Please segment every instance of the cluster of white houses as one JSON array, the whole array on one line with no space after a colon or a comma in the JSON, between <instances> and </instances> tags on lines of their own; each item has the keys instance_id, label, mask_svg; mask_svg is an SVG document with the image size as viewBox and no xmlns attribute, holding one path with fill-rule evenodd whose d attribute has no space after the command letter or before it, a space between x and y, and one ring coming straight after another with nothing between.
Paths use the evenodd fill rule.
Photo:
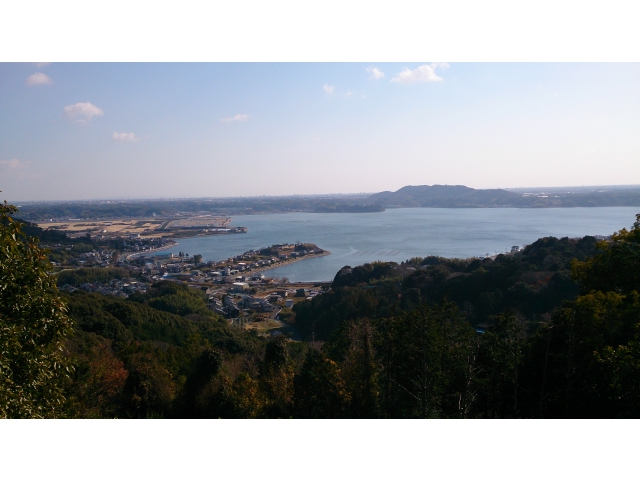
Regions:
<instances>
[{"instance_id":1,"label":"cluster of white houses","mask_svg":"<svg viewBox=\"0 0 640 480\"><path fill-rule=\"evenodd\" d=\"M221 315L232 318L253 313L271 312L282 307L293 307L294 302L293 297L303 297L310 299L322 293L322 290L310 290L302 288L296 289L276 289L263 296L258 296L244 293L242 282L238 282L225 294L214 288L210 288L206 290L209 308Z\"/></svg>"},{"instance_id":2,"label":"cluster of white houses","mask_svg":"<svg viewBox=\"0 0 640 480\"><path fill-rule=\"evenodd\" d=\"M311 298L323 292L319 290L295 289L273 289L273 280L260 273L261 269L276 265L292 258L309 255L325 253L322 249L304 247L311 244L281 244L259 250L252 250L220 262L196 263L194 258L186 254L175 255L170 253L129 259L125 253L118 258L114 252L106 250L83 253L79 258L79 266L109 267L117 265L129 271L130 278L113 280L102 283L87 283L77 286L63 285L62 289L70 292L77 289L125 298L134 293L145 293L154 282L165 280L186 283L193 287L199 287L207 293L209 309L228 318L244 317L253 313L271 313L275 315L280 308L293 306L293 297L302 297ZM270 251L275 255L267 255ZM148 244L142 248L149 248Z\"/></svg>"},{"instance_id":3,"label":"cluster of white houses","mask_svg":"<svg viewBox=\"0 0 640 480\"><path fill-rule=\"evenodd\" d=\"M280 244L260 250L251 250L226 260L216 262L212 261L195 265L192 259L188 254L179 256L172 253L156 255L146 260L144 267L145 273L149 275L155 280L162 279L188 281L192 283L200 283L233 284L231 288L238 292L249 290L253 284L262 284L265 280L264 275L252 271L270 267L291 259L312 255L325 253L323 249L313 248L306 249L300 248L300 244ZM266 256L265 252L276 252L278 255Z\"/></svg>"},{"instance_id":4,"label":"cluster of white houses","mask_svg":"<svg viewBox=\"0 0 640 480\"><path fill-rule=\"evenodd\" d=\"M85 283L76 287L69 285L64 285L59 289L70 293L76 290L82 290L86 292L96 292L105 295L109 295L123 298L127 298L130 294L138 293L142 294L146 293L150 286L150 284L146 282L137 280L133 278L129 278L120 280L113 279L106 283L92 282L94 283Z\"/></svg>"}]
</instances>

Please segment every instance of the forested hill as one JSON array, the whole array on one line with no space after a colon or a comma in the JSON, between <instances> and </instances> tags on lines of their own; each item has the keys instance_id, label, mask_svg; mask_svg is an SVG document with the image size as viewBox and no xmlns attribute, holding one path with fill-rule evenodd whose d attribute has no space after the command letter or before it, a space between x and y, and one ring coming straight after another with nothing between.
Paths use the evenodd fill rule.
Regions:
<instances>
[{"instance_id":1,"label":"forested hill","mask_svg":"<svg viewBox=\"0 0 640 480\"><path fill-rule=\"evenodd\" d=\"M523 318L535 324L567 300L574 300L579 293L578 284L571 278L571 264L574 259L581 261L596 253L596 238L588 236L581 239L547 237L540 239L516 254L499 255L494 259L450 259L438 257L414 258L400 264L393 262L377 262L354 267L346 266L336 273L330 293L295 306L295 326L304 339L330 340L342 322L353 319L353 315L373 318L392 316L392 311L410 310L425 302L433 304L448 300L456 303L468 321L475 326L485 326L492 323L496 316L510 310L518 312Z\"/></svg>"},{"instance_id":2,"label":"forested hill","mask_svg":"<svg viewBox=\"0 0 640 480\"><path fill-rule=\"evenodd\" d=\"M484 190L478 190L460 185L451 186L447 185L423 185L419 186L406 186L395 192L386 191L372 195L370 201L387 206L418 207L485 207L518 206L522 199L522 195L498 189Z\"/></svg>"},{"instance_id":3,"label":"forested hill","mask_svg":"<svg viewBox=\"0 0 640 480\"><path fill-rule=\"evenodd\" d=\"M475 189L460 185L420 185L418 186L406 186L394 192L386 191L372 195L368 198L369 202L385 207L437 207L441 208L488 207L532 207L536 208L555 207L640 206L640 187L619 188L611 187L604 187L589 189L560 189L554 188L547 192L537 189L531 192L514 192L501 189Z\"/></svg>"}]
</instances>

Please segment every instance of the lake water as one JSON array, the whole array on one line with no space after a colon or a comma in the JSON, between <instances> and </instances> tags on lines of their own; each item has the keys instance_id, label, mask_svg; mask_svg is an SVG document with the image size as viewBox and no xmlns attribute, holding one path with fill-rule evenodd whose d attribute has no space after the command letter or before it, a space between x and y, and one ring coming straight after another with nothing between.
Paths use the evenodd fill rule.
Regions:
<instances>
[{"instance_id":1,"label":"lake water","mask_svg":"<svg viewBox=\"0 0 640 480\"><path fill-rule=\"evenodd\" d=\"M201 254L204 261L219 261L249 250L281 243L309 242L332 252L332 255L302 261L265 272L269 277L286 277L291 281L311 281L332 280L339 269L346 265L354 266L377 260L400 262L413 257L437 256L465 258L505 252L515 245L524 246L544 236L567 237L581 237L587 235L608 235L624 227L629 229L635 220L635 214L640 213L640 207L594 207L588 208L515 209L511 208L462 209L420 208L389 209L379 213L341 214L292 213L286 214L234 216L231 225L249 227L246 234L221 235L178 239L179 244L165 253L187 252L191 255Z\"/></svg>"}]
</instances>

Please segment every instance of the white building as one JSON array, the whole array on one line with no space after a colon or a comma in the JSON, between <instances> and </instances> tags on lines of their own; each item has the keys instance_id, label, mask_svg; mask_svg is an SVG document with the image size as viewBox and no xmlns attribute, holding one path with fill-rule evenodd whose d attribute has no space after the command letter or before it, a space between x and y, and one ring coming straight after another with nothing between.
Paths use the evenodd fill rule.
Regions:
<instances>
[{"instance_id":1,"label":"white building","mask_svg":"<svg viewBox=\"0 0 640 480\"><path fill-rule=\"evenodd\" d=\"M244 282L235 282L231 285L233 286L233 291L236 292L242 292L250 289L248 283Z\"/></svg>"}]
</instances>

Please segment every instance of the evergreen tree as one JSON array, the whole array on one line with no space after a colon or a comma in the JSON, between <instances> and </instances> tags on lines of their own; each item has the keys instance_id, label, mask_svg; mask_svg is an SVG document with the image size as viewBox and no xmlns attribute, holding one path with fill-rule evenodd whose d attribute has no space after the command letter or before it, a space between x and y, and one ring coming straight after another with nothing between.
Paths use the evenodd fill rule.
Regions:
<instances>
[{"instance_id":1,"label":"evergreen tree","mask_svg":"<svg viewBox=\"0 0 640 480\"><path fill-rule=\"evenodd\" d=\"M520 416L519 397L520 386L519 377L523 361L523 353L526 343L525 325L515 312L511 311L501 315L498 315L494 324L483 336L480 346L478 358L481 371L476 380L484 417L500 418Z\"/></svg>"},{"instance_id":2,"label":"evergreen tree","mask_svg":"<svg viewBox=\"0 0 640 480\"><path fill-rule=\"evenodd\" d=\"M378 380L379 376L373 343L373 328L368 317L359 321L351 323L347 331L347 337L349 344L342 366L341 372L351 404L350 418L375 418L379 416L379 389Z\"/></svg>"},{"instance_id":3,"label":"evergreen tree","mask_svg":"<svg viewBox=\"0 0 640 480\"><path fill-rule=\"evenodd\" d=\"M348 400L345 385L340 376L338 365L333 361L327 358L318 350L311 348L308 352L299 374L294 377L294 401L296 418L346 418Z\"/></svg>"},{"instance_id":4,"label":"evergreen tree","mask_svg":"<svg viewBox=\"0 0 640 480\"><path fill-rule=\"evenodd\" d=\"M70 372L70 366L64 352L64 341L72 332L72 324L66 313L66 308L57 291L55 278L50 275L51 267L45 255L45 251L38 247L36 239L28 238L22 233L20 224L11 217L18 209L5 201L0 207L0 379L0 418L42 418L62 416L65 398L63 394L63 382Z\"/></svg>"},{"instance_id":5,"label":"evergreen tree","mask_svg":"<svg viewBox=\"0 0 640 480\"><path fill-rule=\"evenodd\" d=\"M556 312L549 324L542 327L532 339L526 367L528 374L526 381L532 392L541 392L532 396L530 416L561 418L627 418L640 416L640 389L638 385L638 330L640 321L640 214L630 232L624 229L612 235L611 241L598 243L599 253L581 262L573 261L573 275L580 283L582 295Z\"/></svg>"},{"instance_id":6,"label":"evergreen tree","mask_svg":"<svg viewBox=\"0 0 640 480\"><path fill-rule=\"evenodd\" d=\"M383 383L387 384L386 407L389 416L411 418L462 417L467 415L474 397L472 378L475 373L475 360L477 345L474 331L454 304L444 301L441 305L429 306L425 304L410 312L401 314L391 319L391 325L382 350L388 352L383 354L385 370Z\"/></svg>"},{"instance_id":7,"label":"evergreen tree","mask_svg":"<svg viewBox=\"0 0 640 480\"><path fill-rule=\"evenodd\" d=\"M288 344L289 340L285 337L281 335L276 337L266 345L265 353L260 380L260 386L265 398L263 404L263 415L269 418L288 418L289 416L293 393L293 384L294 374L291 362Z\"/></svg>"}]
</instances>

